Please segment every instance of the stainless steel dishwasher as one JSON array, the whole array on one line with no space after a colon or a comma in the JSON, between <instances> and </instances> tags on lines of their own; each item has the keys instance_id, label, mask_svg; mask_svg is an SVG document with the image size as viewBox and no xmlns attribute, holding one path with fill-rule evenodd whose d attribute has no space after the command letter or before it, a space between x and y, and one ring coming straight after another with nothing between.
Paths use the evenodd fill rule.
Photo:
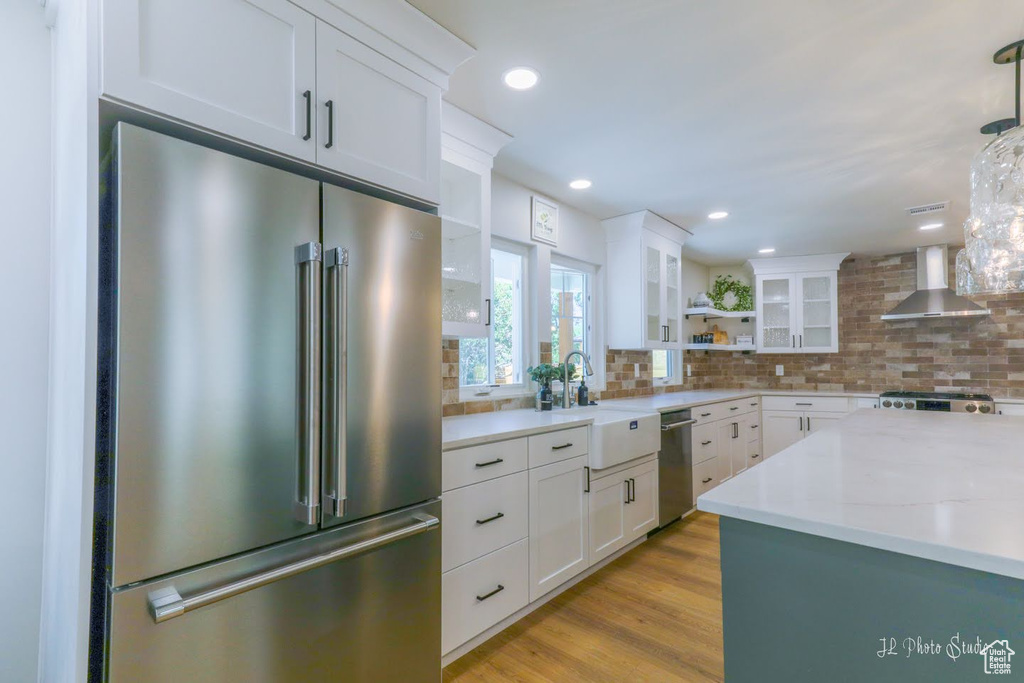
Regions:
<instances>
[{"instance_id":1,"label":"stainless steel dishwasher","mask_svg":"<svg viewBox=\"0 0 1024 683\"><path fill-rule=\"evenodd\" d=\"M680 519L682 515L690 511L694 506L692 477L693 453L691 438L692 426L697 421L691 418L691 412L689 409L661 414L661 448L659 458L659 520L662 527Z\"/></svg>"}]
</instances>

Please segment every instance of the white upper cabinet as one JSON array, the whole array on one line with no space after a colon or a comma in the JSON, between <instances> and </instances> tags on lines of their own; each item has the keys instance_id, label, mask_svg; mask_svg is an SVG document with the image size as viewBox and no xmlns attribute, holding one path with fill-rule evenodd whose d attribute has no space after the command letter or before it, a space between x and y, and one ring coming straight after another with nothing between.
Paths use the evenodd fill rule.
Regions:
<instances>
[{"instance_id":1,"label":"white upper cabinet","mask_svg":"<svg viewBox=\"0 0 1024 683\"><path fill-rule=\"evenodd\" d=\"M609 347L619 349L681 349L683 345L683 299L681 291L681 251L683 243L690 233L648 210L604 220L607 248L608 315L607 340Z\"/></svg>"},{"instance_id":2,"label":"white upper cabinet","mask_svg":"<svg viewBox=\"0 0 1024 683\"><path fill-rule=\"evenodd\" d=\"M494 157L511 137L444 101L442 105L441 194L440 212L442 219L442 335L452 337L487 337L491 320L490 240L491 236L491 171Z\"/></svg>"},{"instance_id":3,"label":"white upper cabinet","mask_svg":"<svg viewBox=\"0 0 1024 683\"><path fill-rule=\"evenodd\" d=\"M307 107L311 107L316 85L316 18L288 2L271 0L103 0L102 92L108 97L187 122L310 162L316 157L312 111L307 129Z\"/></svg>"},{"instance_id":4,"label":"white upper cabinet","mask_svg":"<svg viewBox=\"0 0 1024 683\"><path fill-rule=\"evenodd\" d=\"M834 353L839 351L837 275L840 262L849 254L841 253L815 256L772 259L754 259L749 262L755 274L757 327L756 342L758 351L764 353Z\"/></svg>"},{"instance_id":5,"label":"white upper cabinet","mask_svg":"<svg viewBox=\"0 0 1024 683\"><path fill-rule=\"evenodd\" d=\"M362 0L162 0L103 0L101 96L324 168L365 183L434 204L439 201L441 95L454 68L474 51L419 12L404 11L397 3L370 3Z\"/></svg>"},{"instance_id":6,"label":"white upper cabinet","mask_svg":"<svg viewBox=\"0 0 1024 683\"><path fill-rule=\"evenodd\" d=\"M324 22L318 21L316 28L318 125L317 130L317 163L341 173L432 202L438 200L438 180L440 168L441 89Z\"/></svg>"}]
</instances>

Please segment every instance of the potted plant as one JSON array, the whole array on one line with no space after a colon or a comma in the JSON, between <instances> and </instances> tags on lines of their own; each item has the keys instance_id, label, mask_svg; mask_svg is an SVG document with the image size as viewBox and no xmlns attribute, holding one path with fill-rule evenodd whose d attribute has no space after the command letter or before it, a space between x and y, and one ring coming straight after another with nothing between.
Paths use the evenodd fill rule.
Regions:
<instances>
[{"instance_id":1,"label":"potted plant","mask_svg":"<svg viewBox=\"0 0 1024 683\"><path fill-rule=\"evenodd\" d=\"M556 366L546 363L542 363L537 366L528 368L528 373L532 380L540 385L536 398L537 410L548 411L552 410L553 404L553 393L551 387L551 381L561 379L562 375L562 370L560 366Z\"/></svg>"}]
</instances>

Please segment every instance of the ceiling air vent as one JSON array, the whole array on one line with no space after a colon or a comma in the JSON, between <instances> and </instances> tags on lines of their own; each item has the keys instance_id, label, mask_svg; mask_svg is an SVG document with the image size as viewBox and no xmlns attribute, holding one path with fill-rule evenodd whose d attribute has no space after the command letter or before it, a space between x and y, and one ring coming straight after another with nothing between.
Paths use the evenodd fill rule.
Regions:
<instances>
[{"instance_id":1,"label":"ceiling air vent","mask_svg":"<svg viewBox=\"0 0 1024 683\"><path fill-rule=\"evenodd\" d=\"M945 201L943 202L935 203L912 207L906 209L907 214L912 217L946 211L950 205L950 201Z\"/></svg>"}]
</instances>

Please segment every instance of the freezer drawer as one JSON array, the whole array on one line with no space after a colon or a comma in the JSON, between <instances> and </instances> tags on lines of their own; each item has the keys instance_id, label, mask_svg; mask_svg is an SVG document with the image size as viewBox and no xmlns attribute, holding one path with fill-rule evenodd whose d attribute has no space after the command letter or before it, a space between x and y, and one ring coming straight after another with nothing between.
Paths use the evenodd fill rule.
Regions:
<instances>
[{"instance_id":1,"label":"freezer drawer","mask_svg":"<svg viewBox=\"0 0 1024 683\"><path fill-rule=\"evenodd\" d=\"M441 538L439 501L328 531L161 580L113 592L108 672L110 681L159 683L244 681L248 683L296 681L426 681L439 679L441 643ZM230 596L238 581L256 583L274 569L284 573L295 564L329 553L345 554L354 544L369 543L389 533L391 542L351 557L346 557L219 600L218 591ZM173 600L163 599L172 589L185 600L185 612L177 612ZM190 603L209 603L189 610Z\"/></svg>"}]
</instances>

